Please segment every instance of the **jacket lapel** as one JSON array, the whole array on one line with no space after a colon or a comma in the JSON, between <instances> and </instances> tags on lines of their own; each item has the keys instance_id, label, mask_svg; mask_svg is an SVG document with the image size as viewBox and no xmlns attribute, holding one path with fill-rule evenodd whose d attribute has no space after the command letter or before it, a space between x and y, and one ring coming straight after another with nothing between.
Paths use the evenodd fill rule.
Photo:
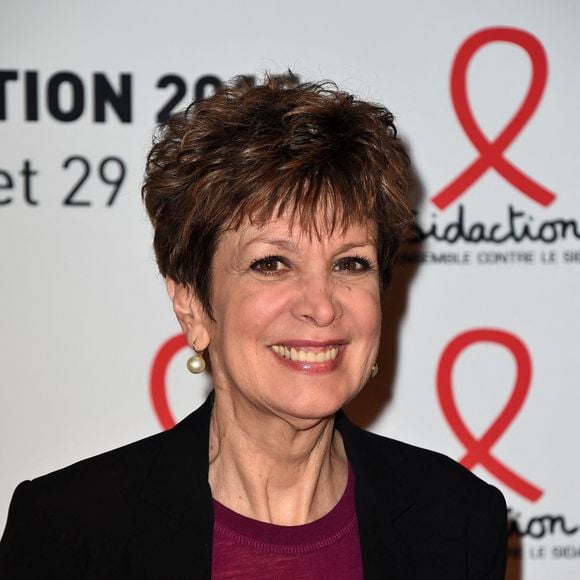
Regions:
<instances>
[{"instance_id":1,"label":"jacket lapel","mask_svg":"<svg viewBox=\"0 0 580 580\"><path fill-rule=\"evenodd\" d=\"M365 580L412 580L415 576L415 565L412 551L397 529L396 522L411 510L414 502L403 484L397 480L396 475L398 471L390 456L385 453L384 439L364 431L352 424L341 411L335 422L343 438L348 458L353 468L356 480L355 498L361 546L364 576Z\"/></svg>"},{"instance_id":2,"label":"jacket lapel","mask_svg":"<svg viewBox=\"0 0 580 580\"><path fill-rule=\"evenodd\" d=\"M196 578L211 579L211 555L213 528L213 516L211 490L208 481L209 428L213 399L211 395L204 405L163 435L164 439L156 460L142 490L141 498L149 515L149 525L147 531L133 541L128 550L127 561L127 578L146 579L170 578L175 580Z\"/></svg>"}]
</instances>

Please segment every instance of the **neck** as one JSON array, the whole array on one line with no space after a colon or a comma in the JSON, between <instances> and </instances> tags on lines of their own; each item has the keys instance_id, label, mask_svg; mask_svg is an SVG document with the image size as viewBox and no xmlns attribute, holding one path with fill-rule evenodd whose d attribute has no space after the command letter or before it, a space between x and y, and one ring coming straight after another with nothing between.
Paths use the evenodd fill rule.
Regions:
<instances>
[{"instance_id":1,"label":"neck","mask_svg":"<svg viewBox=\"0 0 580 580\"><path fill-rule=\"evenodd\" d=\"M348 469L346 456L340 434L334 430L334 416L322 419L299 423L256 408L246 400L234 400L229 391L217 390L210 428L209 481L214 499L238 513L257 520L282 525L298 525L314 521L327 513L336 505L346 486Z\"/></svg>"}]
</instances>

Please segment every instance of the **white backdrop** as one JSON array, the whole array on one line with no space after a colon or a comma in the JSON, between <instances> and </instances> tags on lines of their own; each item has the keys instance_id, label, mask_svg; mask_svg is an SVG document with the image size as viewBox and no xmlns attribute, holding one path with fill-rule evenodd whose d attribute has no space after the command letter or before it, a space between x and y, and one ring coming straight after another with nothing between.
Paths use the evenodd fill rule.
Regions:
<instances>
[{"instance_id":1,"label":"white backdrop","mask_svg":"<svg viewBox=\"0 0 580 580\"><path fill-rule=\"evenodd\" d=\"M384 102L394 113L413 158L416 180L414 196L425 241L406 249L385 313L385 333L380 373L350 412L371 430L441 451L464 463L505 493L513 521L509 578L531 580L580 578L579 343L580 299L580 208L578 177L580 142L579 4L573 1L498 0L476 3L456 0L400 2L343 1L245 2L110 2L21 0L3 3L0 12L0 348L2 379L0 390L0 528L4 523L10 495L18 482L155 432L171 419L160 409L165 397L172 417L181 418L201 402L210 386L185 372L186 351L174 340L156 360L160 347L179 333L151 252L151 232L139 199L145 154L159 113L184 86L182 105L220 79L291 68L307 79L330 78L364 98ZM462 174L454 200L439 194ZM149 380L155 359L158 375Z\"/></svg>"}]
</instances>

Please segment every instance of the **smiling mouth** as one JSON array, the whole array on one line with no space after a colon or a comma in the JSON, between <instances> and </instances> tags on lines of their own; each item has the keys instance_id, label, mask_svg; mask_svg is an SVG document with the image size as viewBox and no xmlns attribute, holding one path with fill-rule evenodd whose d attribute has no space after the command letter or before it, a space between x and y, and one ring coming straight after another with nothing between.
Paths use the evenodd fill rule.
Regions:
<instances>
[{"instance_id":1,"label":"smiling mouth","mask_svg":"<svg viewBox=\"0 0 580 580\"><path fill-rule=\"evenodd\" d=\"M272 345L270 348L278 355L286 359L299 362L317 363L321 363L337 359L339 351L339 346L332 346L328 347L323 350L318 350L315 352L311 350L304 350L293 347L288 347L281 345Z\"/></svg>"}]
</instances>

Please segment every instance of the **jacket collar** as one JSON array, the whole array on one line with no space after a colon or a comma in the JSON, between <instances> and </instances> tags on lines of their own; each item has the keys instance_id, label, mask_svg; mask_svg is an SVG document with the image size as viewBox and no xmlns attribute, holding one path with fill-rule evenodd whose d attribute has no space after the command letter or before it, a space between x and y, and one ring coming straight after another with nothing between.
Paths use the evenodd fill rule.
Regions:
<instances>
[{"instance_id":1,"label":"jacket collar","mask_svg":"<svg viewBox=\"0 0 580 580\"><path fill-rule=\"evenodd\" d=\"M152 511L152 528L135 540L130 550L128 567L131 571L131 577L144 579L148 578L169 577L176 580L188 578L211 578L211 554L213 530L213 517L211 491L208 482L208 464L209 430L213 399L213 392L203 405L170 430L160 435L162 442L155 462L140 495ZM403 483L397 480L398 469L395 460L385 453L383 443L384 439L364 431L353 425L343 413L338 412L335 427L340 431L356 480L355 496L365 580L384 579L387 571L390 580L410 580L414 577L411 553L398 534L394 523L413 506L413 499L409 496Z\"/></svg>"},{"instance_id":2,"label":"jacket collar","mask_svg":"<svg viewBox=\"0 0 580 580\"><path fill-rule=\"evenodd\" d=\"M164 578L175 580L211 579L211 560L213 529L213 516L211 490L208 481L208 468L209 431L213 397L213 392L203 405L171 429L159 435L161 441L157 455L141 492L141 498L149 511L151 524L149 529L133 541L128 550L127 572L123 577L142 580Z\"/></svg>"},{"instance_id":3,"label":"jacket collar","mask_svg":"<svg viewBox=\"0 0 580 580\"><path fill-rule=\"evenodd\" d=\"M341 411L336 416L336 426L343 438L347 456L355 474L355 498L364 574L365 580L381 580L387 577L391 580L411 580L415 577L413 552L404 541L397 529L396 522L412 510L414 500L403 482L398 479L397 474L401 472L394 455L385 451L385 439L356 427Z\"/></svg>"}]
</instances>

